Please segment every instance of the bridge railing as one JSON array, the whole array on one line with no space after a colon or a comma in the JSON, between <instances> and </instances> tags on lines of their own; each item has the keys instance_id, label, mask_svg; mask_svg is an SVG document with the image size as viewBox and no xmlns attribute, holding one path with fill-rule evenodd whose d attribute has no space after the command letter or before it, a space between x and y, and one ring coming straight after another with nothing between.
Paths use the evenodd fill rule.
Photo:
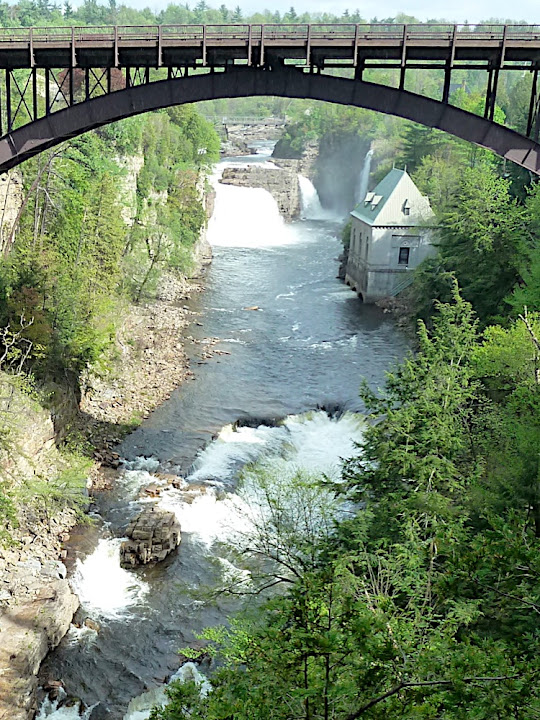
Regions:
<instances>
[{"instance_id":1,"label":"bridge railing","mask_svg":"<svg viewBox=\"0 0 540 720\"><path fill-rule=\"evenodd\" d=\"M267 117L245 116L234 116L212 115L204 115L204 116L207 121L213 124L218 125L236 126L253 125L279 126L286 123L286 117Z\"/></svg>"},{"instance_id":2,"label":"bridge railing","mask_svg":"<svg viewBox=\"0 0 540 720\"><path fill-rule=\"evenodd\" d=\"M33 41L45 43L68 42L73 38L76 42L96 40L112 42L116 39L129 42L168 40L187 41L205 41L234 40L243 42L267 40L274 41L289 41L340 40L365 42L414 40L419 41L441 40L446 41L470 39L475 41L508 39L521 41L540 40L540 25L507 25L486 23L477 25L437 23L385 24L312 23L308 24L216 24L204 25L198 24L184 25L94 26L69 26L21 28L0 28L0 43Z\"/></svg>"}]
</instances>

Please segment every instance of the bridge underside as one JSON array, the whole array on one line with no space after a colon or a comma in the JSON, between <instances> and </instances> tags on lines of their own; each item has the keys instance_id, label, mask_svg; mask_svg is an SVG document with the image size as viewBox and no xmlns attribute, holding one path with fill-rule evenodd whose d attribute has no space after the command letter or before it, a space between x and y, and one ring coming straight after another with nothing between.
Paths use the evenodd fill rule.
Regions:
<instances>
[{"instance_id":1,"label":"bridge underside","mask_svg":"<svg viewBox=\"0 0 540 720\"><path fill-rule=\"evenodd\" d=\"M306 72L285 66L271 70L260 68L246 68L159 81L127 88L80 103L51 114L19 128L0 139L0 172L4 172L31 157L64 141L109 123L145 112L183 104L215 99L257 96L275 96L304 99L313 99L364 108L404 118L443 131L487 149L535 174L540 175L540 144L508 128L450 105L403 90L362 81Z\"/></svg>"}]
</instances>

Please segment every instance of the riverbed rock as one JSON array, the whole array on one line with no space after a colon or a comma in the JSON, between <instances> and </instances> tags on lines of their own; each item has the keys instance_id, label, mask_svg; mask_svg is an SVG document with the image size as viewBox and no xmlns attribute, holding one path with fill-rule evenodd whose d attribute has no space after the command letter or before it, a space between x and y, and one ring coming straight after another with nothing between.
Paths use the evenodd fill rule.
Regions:
<instances>
[{"instance_id":1,"label":"riverbed rock","mask_svg":"<svg viewBox=\"0 0 540 720\"><path fill-rule=\"evenodd\" d=\"M129 539L123 542L120 549L120 559L122 567L132 567L161 561L180 544L181 537L180 526L174 513L153 507L143 510L135 519L131 521L126 531L126 535Z\"/></svg>"},{"instance_id":2,"label":"riverbed rock","mask_svg":"<svg viewBox=\"0 0 540 720\"><path fill-rule=\"evenodd\" d=\"M162 488L155 484L151 484L146 486L141 493L141 496L147 496L155 498L159 496L161 492Z\"/></svg>"},{"instance_id":3,"label":"riverbed rock","mask_svg":"<svg viewBox=\"0 0 540 720\"><path fill-rule=\"evenodd\" d=\"M258 165L249 165L251 166L226 168L223 173L221 183L245 187L262 188L270 192L276 201L281 214L289 221L298 217L301 209L298 176L296 172L288 168L274 167L265 167Z\"/></svg>"},{"instance_id":4,"label":"riverbed rock","mask_svg":"<svg viewBox=\"0 0 540 720\"><path fill-rule=\"evenodd\" d=\"M91 618L87 617L84 621L84 626L96 632L100 632L101 628L100 624Z\"/></svg>"}]
</instances>

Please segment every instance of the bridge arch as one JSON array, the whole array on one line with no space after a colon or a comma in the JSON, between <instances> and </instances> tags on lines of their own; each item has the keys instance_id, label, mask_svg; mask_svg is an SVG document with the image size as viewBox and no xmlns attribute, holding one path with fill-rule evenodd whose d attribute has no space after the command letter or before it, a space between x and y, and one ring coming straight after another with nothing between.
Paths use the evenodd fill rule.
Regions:
<instances>
[{"instance_id":1,"label":"bridge arch","mask_svg":"<svg viewBox=\"0 0 540 720\"><path fill-rule=\"evenodd\" d=\"M403 90L362 81L315 73L308 73L284 66L270 70L261 68L246 68L159 81L127 88L91 99L56 112L14 130L0 140L0 172L4 172L31 157L64 141L115 121L153 110L206 100L255 96L275 96L303 99L311 99L364 108L404 118L445 132L490 150L535 174L540 175L540 144L506 127L448 104Z\"/></svg>"}]
</instances>

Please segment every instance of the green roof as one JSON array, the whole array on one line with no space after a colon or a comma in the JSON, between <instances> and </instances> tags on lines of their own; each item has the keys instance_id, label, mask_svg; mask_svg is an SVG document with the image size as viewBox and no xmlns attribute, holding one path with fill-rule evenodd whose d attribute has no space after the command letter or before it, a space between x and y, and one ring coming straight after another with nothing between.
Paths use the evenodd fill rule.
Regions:
<instances>
[{"instance_id":1,"label":"green roof","mask_svg":"<svg viewBox=\"0 0 540 720\"><path fill-rule=\"evenodd\" d=\"M351 213L353 216L369 224L373 225L384 206L391 195L403 177L407 175L406 171L401 169L393 168L378 184L371 193L367 195L382 196L379 202L374 208L371 202L366 205L363 199L354 209Z\"/></svg>"}]
</instances>

